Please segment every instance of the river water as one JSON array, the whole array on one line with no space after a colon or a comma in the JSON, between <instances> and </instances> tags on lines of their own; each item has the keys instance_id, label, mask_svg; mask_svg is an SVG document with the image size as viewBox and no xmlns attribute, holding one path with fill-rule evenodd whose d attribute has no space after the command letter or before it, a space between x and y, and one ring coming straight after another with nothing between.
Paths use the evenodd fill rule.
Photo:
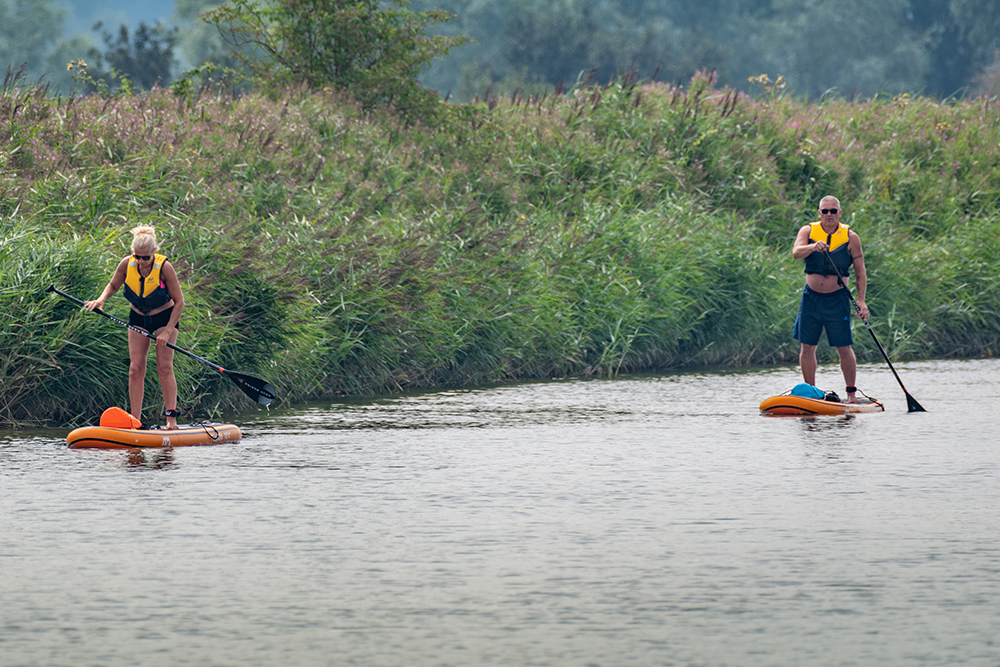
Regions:
<instances>
[{"instance_id":1,"label":"river water","mask_svg":"<svg viewBox=\"0 0 1000 667\"><path fill-rule=\"evenodd\" d=\"M887 412L849 417L760 417L757 404L800 381L794 368L553 382L295 407L238 416L246 435L239 444L136 453L68 450L64 430L0 433L0 666L337 665L379 666L498 665L527 666L1000 665L1000 454L996 426L1000 410L1000 360L899 363L896 369L927 412L908 414L903 393L885 365L861 366L858 383L867 394L886 400ZM819 371L824 387L841 390L839 371L827 365Z\"/></svg>"}]
</instances>

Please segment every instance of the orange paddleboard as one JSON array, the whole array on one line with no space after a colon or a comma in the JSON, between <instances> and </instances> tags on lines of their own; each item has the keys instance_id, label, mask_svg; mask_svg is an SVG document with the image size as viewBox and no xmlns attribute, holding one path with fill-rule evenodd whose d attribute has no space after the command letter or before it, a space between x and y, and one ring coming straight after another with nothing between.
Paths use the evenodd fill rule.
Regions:
<instances>
[{"instance_id":1,"label":"orange paddleboard","mask_svg":"<svg viewBox=\"0 0 1000 667\"><path fill-rule=\"evenodd\" d=\"M66 437L70 448L131 449L208 445L240 441L242 435L240 429L232 424L199 424L181 425L178 430L155 429L124 429L95 426L82 427L74 430Z\"/></svg>"},{"instance_id":2,"label":"orange paddleboard","mask_svg":"<svg viewBox=\"0 0 1000 667\"><path fill-rule=\"evenodd\" d=\"M835 415L876 412L884 411L884 405L879 401L865 399L859 403L850 403L803 397L786 394L768 398L761 402L759 409L762 414L771 415L796 415L800 416L817 415Z\"/></svg>"}]
</instances>

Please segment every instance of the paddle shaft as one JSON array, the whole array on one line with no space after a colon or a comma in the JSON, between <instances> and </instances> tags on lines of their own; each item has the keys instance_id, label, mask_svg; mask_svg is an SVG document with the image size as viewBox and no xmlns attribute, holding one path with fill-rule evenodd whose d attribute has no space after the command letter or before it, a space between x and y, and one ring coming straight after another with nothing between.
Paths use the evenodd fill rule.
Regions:
<instances>
[{"instance_id":1,"label":"paddle shaft","mask_svg":"<svg viewBox=\"0 0 1000 667\"><path fill-rule=\"evenodd\" d=\"M867 329L886 362L894 376L907 398L908 404L908 411L912 412L917 411L925 411L915 399L909 394L892 364L884 348L880 342L869 322L862 314L859 306L852 293L845 283L842 275L833 260L828 249L823 251L827 260L836 273L838 285L846 290L855 310Z\"/></svg>"},{"instance_id":2,"label":"paddle shaft","mask_svg":"<svg viewBox=\"0 0 1000 667\"><path fill-rule=\"evenodd\" d=\"M229 370L194 353L169 342L165 342L167 347L182 353L224 375L233 381L245 393L259 403L266 405L273 401L275 397L273 386L258 378ZM107 313L101 309L94 309L93 312L103 316L156 342L157 338L153 333L133 325L126 321ZM68 300L85 307L85 302L50 285L48 291L53 292Z\"/></svg>"}]
</instances>

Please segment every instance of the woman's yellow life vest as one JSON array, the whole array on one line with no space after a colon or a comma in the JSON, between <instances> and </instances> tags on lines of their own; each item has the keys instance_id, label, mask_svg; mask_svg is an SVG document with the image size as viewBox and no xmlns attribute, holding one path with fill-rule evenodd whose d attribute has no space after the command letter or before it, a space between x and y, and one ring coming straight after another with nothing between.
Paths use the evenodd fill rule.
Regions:
<instances>
[{"instance_id":1,"label":"woman's yellow life vest","mask_svg":"<svg viewBox=\"0 0 1000 667\"><path fill-rule=\"evenodd\" d=\"M127 300L141 312L146 314L168 303L172 298L165 284L161 278L161 270L166 261L166 255L155 254L149 275L143 278L139 271L138 261L133 256L129 260L124 286L124 294Z\"/></svg>"},{"instance_id":2,"label":"woman's yellow life vest","mask_svg":"<svg viewBox=\"0 0 1000 667\"><path fill-rule=\"evenodd\" d=\"M853 261L849 248L849 226L841 223L836 231L829 235L822 227L822 223L818 221L811 224L809 239L813 243L820 241L826 242L830 249L830 256L842 276L848 278ZM826 276L837 275L835 271L828 260L825 253L814 252L805 257L805 273L821 274Z\"/></svg>"}]
</instances>

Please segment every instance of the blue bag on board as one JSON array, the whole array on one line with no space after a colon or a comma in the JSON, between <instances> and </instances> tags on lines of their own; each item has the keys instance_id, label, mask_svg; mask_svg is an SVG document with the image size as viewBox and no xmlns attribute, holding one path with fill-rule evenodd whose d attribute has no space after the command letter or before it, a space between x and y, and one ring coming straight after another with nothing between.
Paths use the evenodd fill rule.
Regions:
<instances>
[{"instance_id":1,"label":"blue bag on board","mask_svg":"<svg viewBox=\"0 0 1000 667\"><path fill-rule=\"evenodd\" d=\"M800 383L791 389L791 395L822 400L825 398L826 394L824 391L813 385L806 383Z\"/></svg>"}]
</instances>

